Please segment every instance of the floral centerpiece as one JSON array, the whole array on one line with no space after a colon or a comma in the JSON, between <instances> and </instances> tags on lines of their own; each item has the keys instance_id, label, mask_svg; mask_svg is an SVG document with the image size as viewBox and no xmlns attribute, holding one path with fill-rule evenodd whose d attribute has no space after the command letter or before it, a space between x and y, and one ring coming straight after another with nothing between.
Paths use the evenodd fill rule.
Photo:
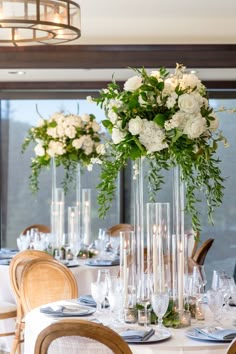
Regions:
<instances>
[{"instance_id":1,"label":"floral centerpiece","mask_svg":"<svg viewBox=\"0 0 236 354\"><path fill-rule=\"evenodd\" d=\"M68 183L72 181L76 172L78 163L86 167L91 170L94 163L101 164L102 157L105 153L104 145L101 141L102 136L100 132L101 127L97 122L93 114L74 115L72 114L54 113L48 120L40 118L37 127L33 127L29 129L28 134L23 143L22 148L23 153L31 143L37 144L34 146L35 156L32 160L31 165L30 185L33 192L35 192L39 189L38 184L38 180L41 170L50 166L50 162L54 157L56 166L62 165L66 171L63 183L63 188L67 191Z\"/></svg>"},{"instance_id":2,"label":"floral centerpiece","mask_svg":"<svg viewBox=\"0 0 236 354\"><path fill-rule=\"evenodd\" d=\"M150 165L148 176L150 188L154 192L158 191L164 182L161 171L170 169L176 166L180 166L182 173L182 177L186 185L186 211L192 216L192 222L194 230L200 230L199 212L197 211L196 204L200 199L195 194L201 190L207 198L208 216L211 221L214 208L220 205L223 196L224 182L219 166L219 160L215 155L219 141L227 142L218 129L219 121L209 102L206 88L195 74L186 72L184 66L177 64L173 74L162 68L149 74L145 69L134 69L136 75L130 78L125 82L123 90L114 81L101 91L98 98L88 97L88 100L94 102L105 110L106 118L103 123L111 135L112 140L109 146L109 152L102 166L101 181L98 187L100 191L98 199L100 206L100 215L104 216L109 207L114 195L116 179L119 171L126 166L128 159L135 160L144 156Z\"/></svg>"}]
</instances>

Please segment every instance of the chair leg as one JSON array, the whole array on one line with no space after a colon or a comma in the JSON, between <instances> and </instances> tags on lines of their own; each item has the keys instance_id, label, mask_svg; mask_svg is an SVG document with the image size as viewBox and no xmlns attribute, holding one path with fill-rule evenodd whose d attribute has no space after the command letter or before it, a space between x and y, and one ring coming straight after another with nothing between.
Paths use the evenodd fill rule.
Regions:
<instances>
[{"instance_id":1,"label":"chair leg","mask_svg":"<svg viewBox=\"0 0 236 354\"><path fill-rule=\"evenodd\" d=\"M21 324L17 323L19 324L16 324L15 336L13 341L12 348L10 354L15 354L17 352L19 354L21 354Z\"/></svg>"}]
</instances>

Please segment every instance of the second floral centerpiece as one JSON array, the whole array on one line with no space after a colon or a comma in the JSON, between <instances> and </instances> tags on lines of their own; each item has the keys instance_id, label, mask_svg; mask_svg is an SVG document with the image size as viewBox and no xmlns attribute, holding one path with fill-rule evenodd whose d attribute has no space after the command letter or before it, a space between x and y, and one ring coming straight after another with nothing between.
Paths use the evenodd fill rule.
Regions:
<instances>
[{"instance_id":1,"label":"second floral centerpiece","mask_svg":"<svg viewBox=\"0 0 236 354\"><path fill-rule=\"evenodd\" d=\"M76 175L78 164L89 169L96 163L101 164L101 159L105 152L104 144L102 142L101 127L95 119L93 114L74 115L72 114L55 113L48 119L40 119L37 127L33 127L29 130L22 146L23 153L31 143L35 144L34 150L35 154L31 162L31 166L30 185L33 192L37 192L39 188L38 181L42 169L49 167L53 158L57 166L63 166L65 170L65 177L63 183L63 188L67 191L68 185Z\"/></svg>"}]
</instances>

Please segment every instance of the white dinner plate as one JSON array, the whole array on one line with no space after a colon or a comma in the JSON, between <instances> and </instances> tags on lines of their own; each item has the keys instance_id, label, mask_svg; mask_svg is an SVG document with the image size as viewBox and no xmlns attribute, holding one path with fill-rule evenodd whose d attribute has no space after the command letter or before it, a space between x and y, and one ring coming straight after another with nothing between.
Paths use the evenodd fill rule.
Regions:
<instances>
[{"instance_id":1,"label":"white dinner plate","mask_svg":"<svg viewBox=\"0 0 236 354\"><path fill-rule=\"evenodd\" d=\"M168 339L171 337L171 333L169 331L165 330L157 330L154 335L149 338L149 339L145 341L141 341L136 339L126 339L122 338L129 344L148 344L160 342Z\"/></svg>"},{"instance_id":2,"label":"white dinner plate","mask_svg":"<svg viewBox=\"0 0 236 354\"><path fill-rule=\"evenodd\" d=\"M199 332L194 328L190 328L192 329L189 329L185 332L187 337L191 338L192 339L203 341L218 342L230 342L233 340L217 339L213 338L203 334Z\"/></svg>"}]
</instances>

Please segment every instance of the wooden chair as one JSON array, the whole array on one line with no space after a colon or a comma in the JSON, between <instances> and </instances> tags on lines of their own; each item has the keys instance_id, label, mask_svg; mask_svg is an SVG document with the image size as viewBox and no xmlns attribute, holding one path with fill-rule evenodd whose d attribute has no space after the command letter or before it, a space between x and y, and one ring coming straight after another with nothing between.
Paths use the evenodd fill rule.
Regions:
<instances>
[{"instance_id":1,"label":"wooden chair","mask_svg":"<svg viewBox=\"0 0 236 354\"><path fill-rule=\"evenodd\" d=\"M21 302L20 295L20 286L22 273L24 268L28 262L34 259L40 258L53 259L52 255L42 251L36 250L25 250L15 255L11 261L9 269L11 286L16 298L17 310L17 315L15 335L12 347L11 354L15 354L16 350L20 354L21 352L21 344L23 340L22 336L24 328L24 313Z\"/></svg>"},{"instance_id":2,"label":"wooden chair","mask_svg":"<svg viewBox=\"0 0 236 354\"><path fill-rule=\"evenodd\" d=\"M48 225L40 224L35 224L31 225L25 228L22 232L23 235L26 235L27 231L28 231L34 228L37 229L38 229L39 232L46 233L50 233L50 227L46 226Z\"/></svg>"},{"instance_id":3,"label":"wooden chair","mask_svg":"<svg viewBox=\"0 0 236 354\"><path fill-rule=\"evenodd\" d=\"M16 305L4 301L0 301L0 320L12 319L16 319L17 313L17 309ZM2 332L4 333L0 333L0 337L10 336L15 334L15 332Z\"/></svg>"},{"instance_id":4,"label":"wooden chair","mask_svg":"<svg viewBox=\"0 0 236 354\"><path fill-rule=\"evenodd\" d=\"M104 345L110 349L113 353L118 354L133 354L129 347L127 343L115 332L109 328L102 325L91 322L85 320L77 319L67 319L52 324L45 328L38 336L36 342L34 354L44 354L48 353L48 349L51 343L56 339L60 337L67 337L72 336L83 337L94 340ZM88 351L88 342L83 341L80 346L79 339L76 343L77 348L75 352L83 353L82 347L86 348L86 354ZM96 349L100 348L98 343L94 345L96 345Z\"/></svg>"},{"instance_id":5,"label":"wooden chair","mask_svg":"<svg viewBox=\"0 0 236 354\"><path fill-rule=\"evenodd\" d=\"M193 257L193 261L198 265L203 265L208 252L212 245L214 241L214 239L210 238L204 242L196 251L194 256Z\"/></svg>"},{"instance_id":6,"label":"wooden chair","mask_svg":"<svg viewBox=\"0 0 236 354\"><path fill-rule=\"evenodd\" d=\"M230 344L228 348L227 347L227 351L226 354L236 354L236 337Z\"/></svg>"},{"instance_id":7,"label":"wooden chair","mask_svg":"<svg viewBox=\"0 0 236 354\"><path fill-rule=\"evenodd\" d=\"M78 297L78 289L76 280L72 272L65 266L61 263L53 259L39 259L39 258L31 261L25 266L22 274L20 288L20 294L22 306L25 315L27 313L36 307L52 302L67 299L73 299Z\"/></svg>"},{"instance_id":8,"label":"wooden chair","mask_svg":"<svg viewBox=\"0 0 236 354\"><path fill-rule=\"evenodd\" d=\"M134 231L134 226L130 224L120 223L122 224L117 224L112 226L107 230L110 236L119 236L119 233L122 231Z\"/></svg>"}]
</instances>

